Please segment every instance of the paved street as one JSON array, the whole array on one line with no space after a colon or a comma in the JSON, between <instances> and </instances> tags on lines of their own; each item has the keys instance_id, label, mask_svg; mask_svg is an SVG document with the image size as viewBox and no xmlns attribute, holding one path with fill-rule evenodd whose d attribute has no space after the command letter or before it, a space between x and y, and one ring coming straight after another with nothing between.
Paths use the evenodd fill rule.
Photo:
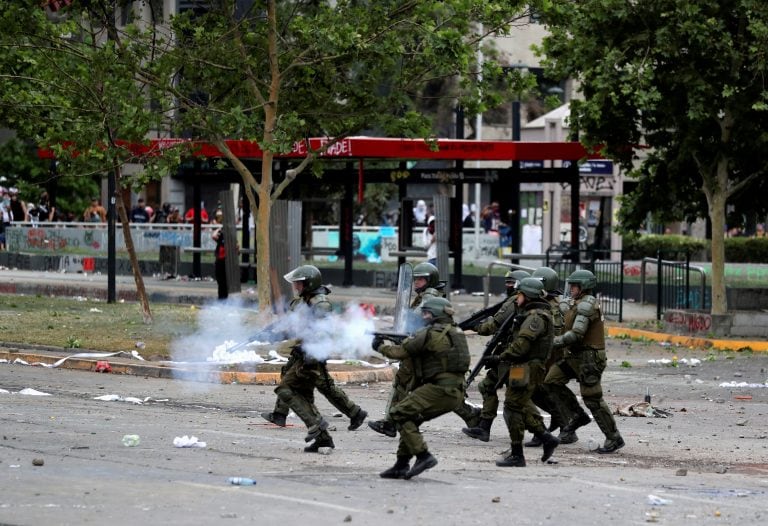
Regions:
<instances>
[{"instance_id":1,"label":"paved street","mask_svg":"<svg viewBox=\"0 0 768 526\"><path fill-rule=\"evenodd\" d=\"M508 444L502 420L496 419L489 444L475 441L460 433L461 421L451 414L424 425L425 438L440 464L411 481L380 479L377 474L395 461L396 440L375 434L366 425L353 433L323 398L317 401L321 411L332 420L337 448L329 455L303 454L305 427L293 416L287 429L273 427L257 416L275 402L271 386L225 385L5 364L0 364L0 395L0 485L0 525L68 524L337 524L348 522L363 524L572 524L756 524L768 517L768 388L768 356L761 354L707 353L626 340L611 340L604 386L610 407L640 402L648 388L655 406L671 413L669 418L616 417L627 446L614 455L597 455L587 449L589 438L603 441L595 423L579 430L580 442L557 449L553 465L539 463L540 450L527 451L527 468L497 468L492 461ZM349 395L377 418L383 411L389 385L346 385ZM206 449L175 448L172 439L191 434L206 442ZM702 359L696 367L648 364L648 360L673 358ZM256 478L257 486L237 487L225 482L230 475ZM93 399L110 394L149 400L142 404ZM120 440L127 434L138 434L141 441L137 447L125 447ZM478 356L485 338L471 337L472 353ZM722 382L744 382L762 387L719 387ZM27 387L52 396L19 395ZM470 401L480 403L475 386L470 391Z\"/></svg>"}]
</instances>

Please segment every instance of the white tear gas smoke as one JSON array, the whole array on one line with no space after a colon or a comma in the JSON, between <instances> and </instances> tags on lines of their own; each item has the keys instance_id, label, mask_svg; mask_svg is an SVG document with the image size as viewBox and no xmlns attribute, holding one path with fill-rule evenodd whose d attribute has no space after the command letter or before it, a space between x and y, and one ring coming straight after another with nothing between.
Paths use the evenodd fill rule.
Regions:
<instances>
[{"instance_id":1,"label":"white tear gas smoke","mask_svg":"<svg viewBox=\"0 0 768 526\"><path fill-rule=\"evenodd\" d=\"M175 362L260 363L270 358L269 351L275 345L266 345L268 341L299 339L304 352L318 360L325 360L332 357L352 360L371 356L371 332L375 331L374 321L359 305L349 304L342 313L331 313L321 318L314 316L310 308L304 305L293 311L281 315L272 323L262 328L248 322L247 318L252 312L235 299L204 306L198 316L198 331L175 341L170 345ZM247 345L241 345L245 342L253 342Z\"/></svg>"},{"instance_id":2,"label":"white tear gas smoke","mask_svg":"<svg viewBox=\"0 0 768 526\"><path fill-rule=\"evenodd\" d=\"M240 299L232 298L226 301L204 305L198 314L198 327L197 331L172 342L171 347L173 360L179 362L214 362L236 363L231 360L234 356L225 352L227 348L233 347L236 343L247 340L255 331L248 321L248 316L254 313L252 305L244 306ZM243 350L236 362L255 361L263 361L256 352Z\"/></svg>"},{"instance_id":3,"label":"white tear gas smoke","mask_svg":"<svg viewBox=\"0 0 768 526\"><path fill-rule=\"evenodd\" d=\"M305 305L280 317L271 329L281 333L287 339L301 339L301 347L306 354L320 361L331 358L360 359L371 355L372 334L375 329L374 321L358 304L349 303L342 313L331 313L323 317L314 316L309 307Z\"/></svg>"}]
</instances>

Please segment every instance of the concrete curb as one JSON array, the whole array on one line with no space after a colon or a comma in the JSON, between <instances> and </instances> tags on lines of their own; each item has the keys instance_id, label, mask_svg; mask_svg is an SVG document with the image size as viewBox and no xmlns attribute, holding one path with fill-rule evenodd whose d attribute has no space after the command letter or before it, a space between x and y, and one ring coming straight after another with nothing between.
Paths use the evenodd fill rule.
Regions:
<instances>
[{"instance_id":1,"label":"concrete curb","mask_svg":"<svg viewBox=\"0 0 768 526\"><path fill-rule=\"evenodd\" d=\"M69 358L58 367L67 369L96 372L97 361L106 361L110 364L111 374L117 374L174 379L207 383L270 385L278 385L281 373L273 371L253 371L233 370L228 366L198 366L183 367L160 364L155 365L142 362L135 362L120 358L109 358ZM333 370L333 363L329 367L329 374L338 383L364 383L391 382L395 376L393 366L377 369L341 370ZM52 364L67 356L60 354L49 354L38 352L0 349L0 359L6 359L11 364L19 358L31 365L38 364Z\"/></svg>"},{"instance_id":2,"label":"concrete curb","mask_svg":"<svg viewBox=\"0 0 768 526\"><path fill-rule=\"evenodd\" d=\"M606 328L608 336L615 337L644 338L656 341L668 342L688 347L702 348L703 350L712 349L739 351L750 350L756 352L768 352L768 342L764 341L712 339L661 333L652 331L611 326Z\"/></svg>"}]
</instances>

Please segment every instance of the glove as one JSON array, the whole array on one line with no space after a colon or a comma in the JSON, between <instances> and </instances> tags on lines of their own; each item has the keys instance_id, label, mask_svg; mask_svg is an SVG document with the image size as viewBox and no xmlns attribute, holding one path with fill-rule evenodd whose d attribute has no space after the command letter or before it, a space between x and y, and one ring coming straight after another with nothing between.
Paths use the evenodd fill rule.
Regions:
<instances>
[{"instance_id":1,"label":"glove","mask_svg":"<svg viewBox=\"0 0 768 526\"><path fill-rule=\"evenodd\" d=\"M371 345L371 346L374 351L378 351L378 348L384 343L384 339L381 335L376 335L373 339Z\"/></svg>"},{"instance_id":2,"label":"glove","mask_svg":"<svg viewBox=\"0 0 768 526\"><path fill-rule=\"evenodd\" d=\"M491 355L485 358L485 366L490 369L494 369L497 368L500 362L500 356L498 355Z\"/></svg>"}]
</instances>

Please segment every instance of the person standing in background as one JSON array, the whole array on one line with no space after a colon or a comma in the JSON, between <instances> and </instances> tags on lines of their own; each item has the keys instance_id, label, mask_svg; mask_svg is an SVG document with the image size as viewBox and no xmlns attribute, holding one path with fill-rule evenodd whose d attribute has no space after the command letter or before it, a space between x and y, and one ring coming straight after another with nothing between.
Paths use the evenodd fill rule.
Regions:
<instances>
[{"instance_id":1,"label":"person standing in background","mask_svg":"<svg viewBox=\"0 0 768 526\"><path fill-rule=\"evenodd\" d=\"M423 246L427 252L427 262L433 265L437 266L437 249L435 228L436 226L435 217L433 216L428 219L427 224L423 232Z\"/></svg>"}]
</instances>

